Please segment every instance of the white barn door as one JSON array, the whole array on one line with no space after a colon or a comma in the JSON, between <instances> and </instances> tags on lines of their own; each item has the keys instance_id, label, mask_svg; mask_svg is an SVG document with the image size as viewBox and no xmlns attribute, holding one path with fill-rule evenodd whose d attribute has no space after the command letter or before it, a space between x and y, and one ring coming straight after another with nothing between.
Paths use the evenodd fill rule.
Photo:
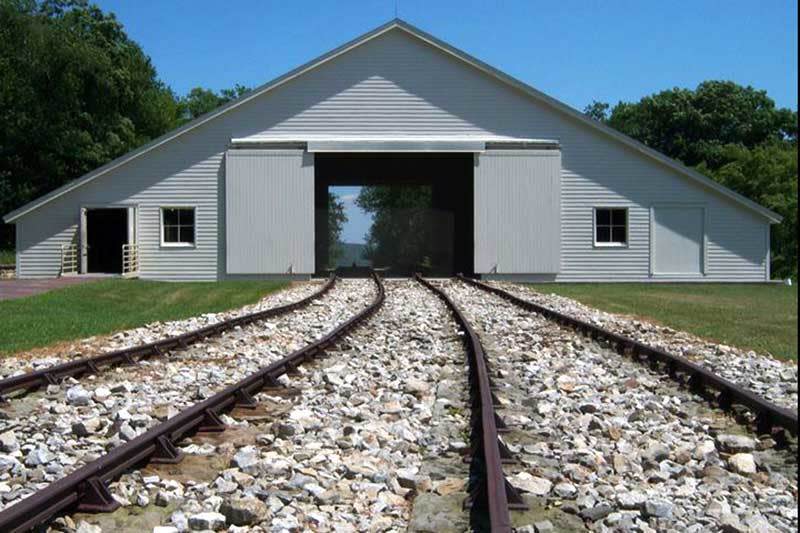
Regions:
<instances>
[{"instance_id":1,"label":"white barn door","mask_svg":"<svg viewBox=\"0 0 800 533\"><path fill-rule=\"evenodd\" d=\"M654 229L652 247L653 275L700 276L704 273L705 225L705 208L701 206L654 206L653 211L653 225Z\"/></svg>"},{"instance_id":2,"label":"white barn door","mask_svg":"<svg viewBox=\"0 0 800 533\"><path fill-rule=\"evenodd\" d=\"M478 154L474 177L474 220L475 228L474 251L474 267L476 273L523 274L558 273L560 269L561 205L560 189L561 155L560 150L496 150Z\"/></svg>"},{"instance_id":3,"label":"white barn door","mask_svg":"<svg viewBox=\"0 0 800 533\"><path fill-rule=\"evenodd\" d=\"M314 270L314 173L313 156L301 150L242 150L228 150L226 155L225 204L226 265L228 274L312 274Z\"/></svg>"}]
</instances>

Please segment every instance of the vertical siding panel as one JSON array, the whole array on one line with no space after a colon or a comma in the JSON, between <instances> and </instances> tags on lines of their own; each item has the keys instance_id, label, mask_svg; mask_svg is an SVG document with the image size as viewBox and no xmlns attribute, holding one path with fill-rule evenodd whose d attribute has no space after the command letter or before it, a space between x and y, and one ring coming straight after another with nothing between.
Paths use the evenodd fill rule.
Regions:
<instances>
[{"instance_id":1,"label":"vertical siding panel","mask_svg":"<svg viewBox=\"0 0 800 533\"><path fill-rule=\"evenodd\" d=\"M475 176L475 268L477 273L489 273L496 267L496 273L554 273L559 271L560 226L560 152L556 150L496 150L478 155Z\"/></svg>"},{"instance_id":2,"label":"vertical siding panel","mask_svg":"<svg viewBox=\"0 0 800 533\"><path fill-rule=\"evenodd\" d=\"M229 150L226 159L226 198L227 274L282 274L291 271L297 274L310 274L314 272L314 170L312 157L301 150Z\"/></svg>"}]
</instances>

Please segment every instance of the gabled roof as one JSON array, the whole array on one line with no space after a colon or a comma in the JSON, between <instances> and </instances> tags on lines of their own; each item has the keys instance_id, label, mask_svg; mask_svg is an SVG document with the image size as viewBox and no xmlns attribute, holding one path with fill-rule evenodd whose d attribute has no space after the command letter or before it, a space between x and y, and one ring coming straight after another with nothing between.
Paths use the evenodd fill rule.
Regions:
<instances>
[{"instance_id":1,"label":"gabled roof","mask_svg":"<svg viewBox=\"0 0 800 533\"><path fill-rule=\"evenodd\" d=\"M5 215L4 222L9 223L63 195L70 192L176 138L305 73L391 30L399 29L450 55L519 90L536 100L604 134L665 165L675 171L713 190L775 223L782 221L781 216L726 187L629 137L593 119L515 78L508 75L400 19L395 19L317 58L310 61L234 100L138 148L83 176L56 189Z\"/></svg>"}]
</instances>

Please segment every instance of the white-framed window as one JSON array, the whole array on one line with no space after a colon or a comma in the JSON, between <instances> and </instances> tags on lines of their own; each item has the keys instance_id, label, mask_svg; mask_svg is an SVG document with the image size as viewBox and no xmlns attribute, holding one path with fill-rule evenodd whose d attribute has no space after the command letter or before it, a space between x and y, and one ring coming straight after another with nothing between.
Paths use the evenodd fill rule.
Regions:
<instances>
[{"instance_id":1,"label":"white-framed window","mask_svg":"<svg viewBox=\"0 0 800 533\"><path fill-rule=\"evenodd\" d=\"M195 243L195 207L176 206L174 207L161 207L161 245L167 247L192 247Z\"/></svg>"},{"instance_id":2,"label":"white-framed window","mask_svg":"<svg viewBox=\"0 0 800 533\"><path fill-rule=\"evenodd\" d=\"M594 245L597 247L626 247L628 244L628 208L594 207Z\"/></svg>"}]
</instances>

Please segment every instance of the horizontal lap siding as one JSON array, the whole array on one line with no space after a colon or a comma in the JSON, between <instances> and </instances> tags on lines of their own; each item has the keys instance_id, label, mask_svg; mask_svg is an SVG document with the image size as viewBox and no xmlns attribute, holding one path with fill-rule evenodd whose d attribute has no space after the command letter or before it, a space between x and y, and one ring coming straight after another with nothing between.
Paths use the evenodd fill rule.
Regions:
<instances>
[{"instance_id":1,"label":"horizontal lap siding","mask_svg":"<svg viewBox=\"0 0 800 533\"><path fill-rule=\"evenodd\" d=\"M221 174L222 153L213 153L214 148L226 145L226 139L207 130L199 135L193 133L169 145L168 149L162 147L117 169L21 218L22 245L18 245L21 266L20 275L26 277L52 277L60 272L60 244L72 241L79 232L80 206L115 205L133 205L138 207L137 241L139 245L140 277L148 279L198 281L216 279L218 272L217 238L218 228L218 181ZM160 206L189 205L196 207L196 229L195 246L191 248L161 248L160 243Z\"/></svg>"},{"instance_id":2,"label":"horizontal lap siding","mask_svg":"<svg viewBox=\"0 0 800 533\"><path fill-rule=\"evenodd\" d=\"M224 199L219 190L225 184L221 158L231 137L278 136L297 139L313 137L449 135L460 137L558 139L562 151L561 268L558 280L649 281L649 208L654 203L670 201L706 204L708 211L707 279L718 281L760 281L766 277L767 221L640 153L429 46L399 30L392 30L160 147L67 196L67 206L60 199L20 219L23 245L20 260L22 273L55 274L58 243L70 240L77 224L79 200L87 198L107 199L140 204L139 222L142 276L167 279L214 279L220 274L220 255L225 246L217 219ZM158 248L158 204L184 202L198 204L198 241L195 250L167 250ZM592 245L592 205L622 205L630 208L630 246L623 250L595 250ZM537 219L543 228L553 221Z\"/></svg>"}]
</instances>

